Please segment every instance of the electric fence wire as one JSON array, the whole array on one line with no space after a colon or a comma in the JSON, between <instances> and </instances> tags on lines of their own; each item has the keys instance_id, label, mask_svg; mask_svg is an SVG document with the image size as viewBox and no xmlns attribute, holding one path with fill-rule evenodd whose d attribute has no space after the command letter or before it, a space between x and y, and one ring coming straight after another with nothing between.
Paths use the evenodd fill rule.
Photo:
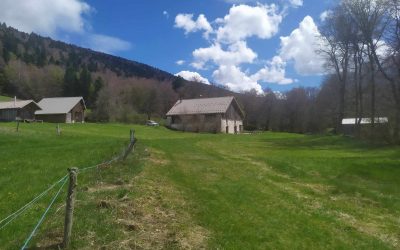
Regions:
<instances>
[{"instance_id":1,"label":"electric fence wire","mask_svg":"<svg viewBox=\"0 0 400 250\"><path fill-rule=\"evenodd\" d=\"M38 195L29 202L13 213L9 215L0 221L0 226L1 224L0 230L1 230L7 226L10 223L17 218L24 212L30 208L32 206L39 200L44 196L58 184L64 180L68 175L66 175L61 178L61 179L54 183L48 188L44 191Z\"/></svg>"},{"instance_id":2,"label":"electric fence wire","mask_svg":"<svg viewBox=\"0 0 400 250\"><path fill-rule=\"evenodd\" d=\"M21 250L24 250L29 243L30 241L33 237L36 231L39 227L45 218L51 207L54 203L68 179L66 175L64 178L65 179L61 186L53 198L43 214L34 228L28 237L25 241L24 245L21 248Z\"/></svg>"}]
</instances>

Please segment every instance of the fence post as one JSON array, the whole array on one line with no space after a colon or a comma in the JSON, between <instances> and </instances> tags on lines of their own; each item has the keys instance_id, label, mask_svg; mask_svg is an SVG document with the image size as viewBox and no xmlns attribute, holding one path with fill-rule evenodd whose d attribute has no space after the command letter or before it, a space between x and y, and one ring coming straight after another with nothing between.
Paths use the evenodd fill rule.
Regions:
<instances>
[{"instance_id":1,"label":"fence post","mask_svg":"<svg viewBox=\"0 0 400 250\"><path fill-rule=\"evenodd\" d=\"M130 132L130 143L133 143L134 139L134 129L131 129Z\"/></svg>"},{"instance_id":2,"label":"fence post","mask_svg":"<svg viewBox=\"0 0 400 250\"><path fill-rule=\"evenodd\" d=\"M56 129L57 133L58 137L61 133L60 127L58 123L57 125Z\"/></svg>"},{"instance_id":3,"label":"fence post","mask_svg":"<svg viewBox=\"0 0 400 250\"><path fill-rule=\"evenodd\" d=\"M75 196L75 188L77 184L77 168L70 168L69 170L68 168L69 174L69 184L67 198L66 203L65 222L64 227L64 231L63 248L68 248L70 241L71 232L72 228L73 220L73 215Z\"/></svg>"},{"instance_id":4,"label":"fence post","mask_svg":"<svg viewBox=\"0 0 400 250\"><path fill-rule=\"evenodd\" d=\"M19 128L20 122L18 119L17 122L16 132L19 132Z\"/></svg>"}]
</instances>

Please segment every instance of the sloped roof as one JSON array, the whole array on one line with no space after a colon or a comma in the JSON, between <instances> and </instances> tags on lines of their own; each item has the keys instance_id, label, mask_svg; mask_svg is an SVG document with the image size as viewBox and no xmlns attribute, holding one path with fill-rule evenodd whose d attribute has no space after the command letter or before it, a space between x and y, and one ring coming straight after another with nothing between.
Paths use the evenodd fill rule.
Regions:
<instances>
[{"instance_id":1,"label":"sloped roof","mask_svg":"<svg viewBox=\"0 0 400 250\"><path fill-rule=\"evenodd\" d=\"M35 105L39 107L37 103L32 100L18 100L16 101L0 102L0 109L17 109L22 108L30 104L30 103L34 103Z\"/></svg>"},{"instance_id":2,"label":"sloped roof","mask_svg":"<svg viewBox=\"0 0 400 250\"><path fill-rule=\"evenodd\" d=\"M167 116L174 115L204 114L226 113L233 100L239 111L243 116L243 112L240 108L233 96L228 97L206 98L178 100L170 110L168 111Z\"/></svg>"},{"instance_id":3,"label":"sloped roof","mask_svg":"<svg viewBox=\"0 0 400 250\"><path fill-rule=\"evenodd\" d=\"M41 108L43 110L36 111L35 114L65 114L70 112L72 108L76 106L81 100L86 110L86 107L84 101L82 97L57 97L55 98L43 98L38 104Z\"/></svg>"}]
</instances>

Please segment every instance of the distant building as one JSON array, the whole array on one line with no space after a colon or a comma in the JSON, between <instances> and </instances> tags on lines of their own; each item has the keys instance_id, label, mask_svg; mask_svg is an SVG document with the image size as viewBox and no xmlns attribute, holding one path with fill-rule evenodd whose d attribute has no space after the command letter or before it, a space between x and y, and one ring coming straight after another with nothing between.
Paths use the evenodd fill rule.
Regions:
<instances>
[{"instance_id":1,"label":"distant building","mask_svg":"<svg viewBox=\"0 0 400 250\"><path fill-rule=\"evenodd\" d=\"M18 100L14 99L14 101L2 102L0 102L0 121L4 121L27 120L33 120L35 117L35 111L40 110L40 108L37 103L32 100Z\"/></svg>"},{"instance_id":2,"label":"distant building","mask_svg":"<svg viewBox=\"0 0 400 250\"><path fill-rule=\"evenodd\" d=\"M216 98L208 98L192 99L178 100L166 115L167 117L167 126L173 129L185 131L198 132L204 132L240 133L243 131L243 125L244 113L234 97L220 97Z\"/></svg>"},{"instance_id":3,"label":"distant building","mask_svg":"<svg viewBox=\"0 0 400 250\"><path fill-rule=\"evenodd\" d=\"M41 100L38 104L41 109L35 112L35 116L37 120L42 120L46 122L63 123L84 123L84 113L86 109L85 103L82 97L57 97L55 98L45 98Z\"/></svg>"},{"instance_id":4,"label":"distant building","mask_svg":"<svg viewBox=\"0 0 400 250\"><path fill-rule=\"evenodd\" d=\"M356 126L358 122L359 122L361 128L370 125L372 122L371 118L361 118L360 121L358 121L358 118L344 118L346 119L342 119L342 133L346 135L354 135ZM388 124L388 118L386 117L378 117L374 118L374 124L381 126L384 126Z\"/></svg>"}]
</instances>

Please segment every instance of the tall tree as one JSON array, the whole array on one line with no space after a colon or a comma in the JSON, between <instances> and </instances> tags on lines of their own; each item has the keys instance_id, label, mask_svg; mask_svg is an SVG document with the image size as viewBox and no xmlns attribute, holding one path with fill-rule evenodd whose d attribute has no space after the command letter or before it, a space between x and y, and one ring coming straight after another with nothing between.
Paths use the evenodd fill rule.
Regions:
<instances>
[{"instance_id":1,"label":"tall tree","mask_svg":"<svg viewBox=\"0 0 400 250\"><path fill-rule=\"evenodd\" d=\"M327 66L335 71L338 80L340 97L338 104L338 112L336 116L336 132L340 132L342 124L341 124L345 114L345 94L348 81L349 65L351 58L351 49L352 37L354 30L354 26L350 16L346 15L346 10L344 5L340 4L332 10L332 12L322 26L321 31L322 38L326 46L319 52L327 56L328 61Z\"/></svg>"}]
</instances>

